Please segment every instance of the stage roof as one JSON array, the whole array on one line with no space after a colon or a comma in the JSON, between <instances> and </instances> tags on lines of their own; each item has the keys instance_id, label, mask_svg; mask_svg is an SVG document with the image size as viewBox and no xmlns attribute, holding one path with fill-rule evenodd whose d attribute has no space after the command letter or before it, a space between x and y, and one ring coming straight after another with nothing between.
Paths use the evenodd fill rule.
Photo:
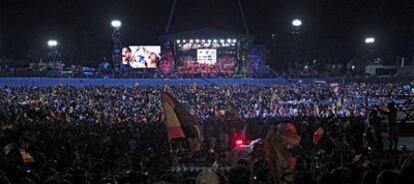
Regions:
<instances>
[{"instance_id":1,"label":"stage roof","mask_svg":"<svg viewBox=\"0 0 414 184\"><path fill-rule=\"evenodd\" d=\"M183 32L168 34L163 35L158 38L162 41L168 40L183 39L217 39L228 39L226 38L235 39L249 41L253 41L254 37L250 35L244 34L233 33L211 28L201 28L203 29L199 29Z\"/></svg>"}]
</instances>

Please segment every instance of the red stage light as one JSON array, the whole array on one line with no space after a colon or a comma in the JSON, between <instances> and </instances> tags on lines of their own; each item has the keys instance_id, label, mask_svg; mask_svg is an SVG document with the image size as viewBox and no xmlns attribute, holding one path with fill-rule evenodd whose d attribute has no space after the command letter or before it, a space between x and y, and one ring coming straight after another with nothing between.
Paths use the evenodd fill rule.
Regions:
<instances>
[{"instance_id":1,"label":"red stage light","mask_svg":"<svg viewBox=\"0 0 414 184\"><path fill-rule=\"evenodd\" d=\"M240 146L241 145L243 144L243 140L236 140L236 145Z\"/></svg>"}]
</instances>

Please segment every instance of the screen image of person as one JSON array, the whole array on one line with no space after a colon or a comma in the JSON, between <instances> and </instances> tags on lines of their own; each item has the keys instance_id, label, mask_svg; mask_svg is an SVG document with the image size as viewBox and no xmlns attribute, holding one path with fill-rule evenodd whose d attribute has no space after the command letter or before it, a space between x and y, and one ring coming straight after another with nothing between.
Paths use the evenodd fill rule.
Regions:
<instances>
[{"instance_id":1,"label":"screen image of person","mask_svg":"<svg viewBox=\"0 0 414 184\"><path fill-rule=\"evenodd\" d=\"M154 52L150 52L147 58L146 59L146 64L147 68L157 68L158 63L160 55L159 57L158 54Z\"/></svg>"},{"instance_id":2,"label":"screen image of person","mask_svg":"<svg viewBox=\"0 0 414 184\"><path fill-rule=\"evenodd\" d=\"M122 50L122 64L125 65L129 65L129 64L132 59L132 52L130 48L128 47L124 47Z\"/></svg>"}]
</instances>

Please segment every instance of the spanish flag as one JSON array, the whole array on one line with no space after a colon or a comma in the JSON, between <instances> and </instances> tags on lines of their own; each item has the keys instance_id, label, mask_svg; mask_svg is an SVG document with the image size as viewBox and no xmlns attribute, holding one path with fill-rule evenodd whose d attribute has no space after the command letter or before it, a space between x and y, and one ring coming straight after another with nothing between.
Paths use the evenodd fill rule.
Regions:
<instances>
[{"instance_id":1,"label":"spanish flag","mask_svg":"<svg viewBox=\"0 0 414 184\"><path fill-rule=\"evenodd\" d=\"M203 131L201 127L201 123L185 109L183 105L179 102L167 92L162 92L162 98L164 106L165 122L168 128L168 135L170 140L177 138L187 138L190 147L192 151L199 151L201 148L201 144L204 139Z\"/></svg>"},{"instance_id":2,"label":"spanish flag","mask_svg":"<svg viewBox=\"0 0 414 184\"><path fill-rule=\"evenodd\" d=\"M168 93L164 92L162 94L162 99L164 110L164 121L168 129L168 140L171 141L172 139L181 138L185 138L185 135L183 131L180 123L174 109L175 108L175 104L173 99L172 98Z\"/></svg>"},{"instance_id":3,"label":"spanish flag","mask_svg":"<svg viewBox=\"0 0 414 184\"><path fill-rule=\"evenodd\" d=\"M25 149L21 148L19 150L21 156L23 160L23 162L25 165L33 163L34 161L33 157L27 152L26 151Z\"/></svg>"}]
</instances>

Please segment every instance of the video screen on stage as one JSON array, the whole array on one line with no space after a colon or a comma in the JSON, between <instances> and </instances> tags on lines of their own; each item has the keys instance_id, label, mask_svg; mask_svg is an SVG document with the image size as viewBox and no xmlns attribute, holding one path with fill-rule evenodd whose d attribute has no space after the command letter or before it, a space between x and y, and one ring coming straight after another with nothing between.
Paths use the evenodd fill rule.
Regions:
<instances>
[{"instance_id":1,"label":"video screen on stage","mask_svg":"<svg viewBox=\"0 0 414 184\"><path fill-rule=\"evenodd\" d=\"M200 64L204 64L215 65L217 61L217 50L215 49L197 49L197 62Z\"/></svg>"},{"instance_id":2,"label":"video screen on stage","mask_svg":"<svg viewBox=\"0 0 414 184\"><path fill-rule=\"evenodd\" d=\"M122 50L122 63L124 66L128 66L132 68L157 68L160 59L161 47L159 46L140 46L130 45L132 46L124 47Z\"/></svg>"}]
</instances>

